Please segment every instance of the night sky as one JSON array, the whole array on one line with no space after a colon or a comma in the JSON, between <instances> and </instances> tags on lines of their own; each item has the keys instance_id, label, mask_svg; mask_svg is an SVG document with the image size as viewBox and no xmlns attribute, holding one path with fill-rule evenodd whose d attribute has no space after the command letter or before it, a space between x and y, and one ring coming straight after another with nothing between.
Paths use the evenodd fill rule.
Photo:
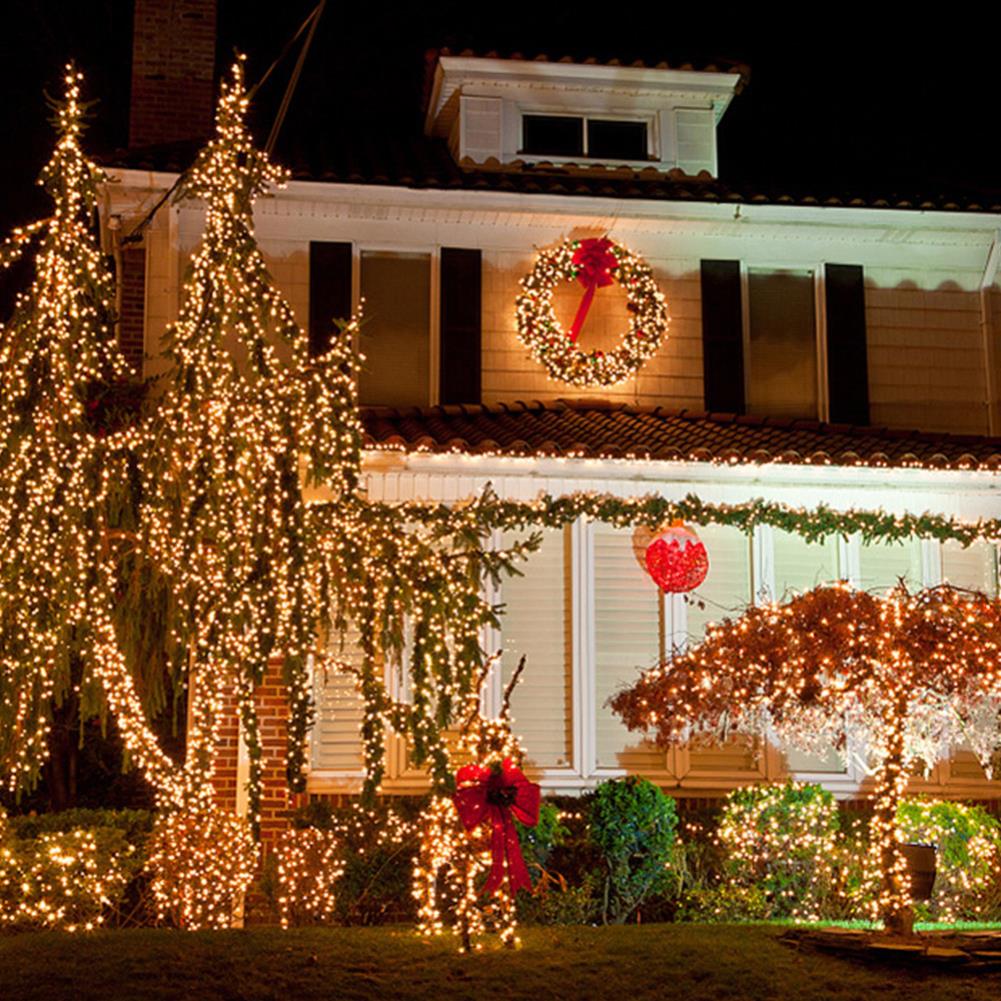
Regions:
<instances>
[{"instance_id":1,"label":"night sky","mask_svg":"<svg viewBox=\"0 0 1001 1001\"><path fill-rule=\"evenodd\" d=\"M937 7L932 21L915 6L829 4L821 5L631 3L598 6L532 3L347 3L329 1L282 137L291 143L298 130L386 128L420 130L424 50L438 45L530 52L670 61L725 59L750 65L750 84L731 106L720 129L721 177L730 183L819 194L943 193L1001 188L997 151L1001 116L1001 64L996 51L1001 12L979 13L989 5ZM113 150L126 142L132 13L130 0L31 0L6 6L0 38L4 155L0 161L0 224L5 230L45 209L32 183L51 143L44 92L57 91L61 63L75 57L87 75L87 93L98 100L88 140L95 153ZM247 52L250 81L259 77L314 5L314 0L262 4L241 0L220 0L218 72L237 46ZM258 135L265 136L292 66L289 58L262 90L256 118ZM704 15L674 13L683 8L705 9Z\"/></svg>"}]
</instances>

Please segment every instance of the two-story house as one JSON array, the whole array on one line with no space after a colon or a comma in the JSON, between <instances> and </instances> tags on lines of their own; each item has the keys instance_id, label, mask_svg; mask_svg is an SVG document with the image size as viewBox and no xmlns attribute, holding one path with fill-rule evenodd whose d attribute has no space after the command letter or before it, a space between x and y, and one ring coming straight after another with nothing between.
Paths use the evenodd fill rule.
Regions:
<instances>
[{"instance_id":1,"label":"two-story house","mask_svg":"<svg viewBox=\"0 0 1001 1001\"><path fill-rule=\"evenodd\" d=\"M729 187L717 178L717 127L747 80L742 67L676 67L504 58L441 51L428 65L424 134L359 136L337 143L322 135L300 137L288 189L258 204L257 232L274 274L318 348L333 316L347 316L364 301L362 400L367 438L366 487L372 498L460 500L491 484L502 497L590 490L738 502L757 497L803 507L826 505L976 518L1001 516L999 373L1001 201L830 199ZM842 578L866 588L951 582L997 591L997 548L985 541L968 548L917 539L903 545L863 545L857 537L809 544L798 536L761 527L751 537L715 525L699 530L711 558L709 576L692 598L661 594L635 561L630 532L583 521L550 533L522 576L506 582L494 597L505 606L502 629L484 641L502 652L505 677L524 653L529 667L514 699L515 722L536 775L550 792L586 789L605 776L638 771L681 796L717 795L737 784L794 775L822 782L847 799L865 787L858 761L741 744L710 750L661 752L625 730L605 700L675 645L699 640L708 622L752 602ZM519 338L515 301L540 252L567 240L608 236L649 263L670 315L669 335L653 357L616 386L583 389L551 378ZM117 247L123 274L123 343L155 373L160 335L177 311L184 264L200 236L199 206L167 202L155 214L140 241ZM168 190L191 153L163 123L170 83L138 31L134 60L133 149L118 159L106 215L126 234ZM350 791L360 784L359 708L348 677L319 682L308 789L317 795ZM628 324L626 293L616 283L597 290L579 341L580 350L612 350ZM919 785L930 791L984 798L1000 792L960 747ZM580 284L562 281L552 295L557 319L567 328L582 297ZM387 791L413 791L423 783L396 747ZM197 79L213 52L188 45L186 78Z\"/></svg>"}]
</instances>

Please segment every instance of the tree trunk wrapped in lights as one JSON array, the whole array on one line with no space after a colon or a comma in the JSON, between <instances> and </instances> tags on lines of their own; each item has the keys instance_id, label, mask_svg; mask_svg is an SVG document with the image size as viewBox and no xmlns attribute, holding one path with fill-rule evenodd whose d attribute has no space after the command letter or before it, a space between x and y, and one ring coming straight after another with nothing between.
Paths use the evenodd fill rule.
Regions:
<instances>
[{"instance_id":1,"label":"tree trunk wrapped in lights","mask_svg":"<svg viewBox=\"0 0 1001 1001\"><path fill-rule=\"evenodd\" d=\"M929 767L959 742L970 744L989 774L992 753L1001 741L1001 601L945 585L909 593L903 583L884 595L875 595L840 585L819 587L782 605L771 604L749 608L741 617L712 626L703 642L644 675L634 687L617 695L611 703L630 729L651 732L662 746L724 740L737 733L765 734L769 729L788 744L813 752L832 742L866 748L875 778L871 863L879 885L874 908L889 930L909 931L911 899L906 864L897 840L897 808L914 767Z\"/></svg>"}]
</instances>

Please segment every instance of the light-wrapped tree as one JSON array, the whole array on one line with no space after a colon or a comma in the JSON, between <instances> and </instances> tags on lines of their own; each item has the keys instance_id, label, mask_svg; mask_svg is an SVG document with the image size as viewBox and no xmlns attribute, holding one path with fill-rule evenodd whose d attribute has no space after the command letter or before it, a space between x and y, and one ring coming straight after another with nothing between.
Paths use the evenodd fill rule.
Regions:
<instances>
[{"instance_id":1,"label":"light-wrapped tree","mask_svg":"<svg viewBox=\"0 0 1001 1001\"><path fill-rule=\"evenodd\" d=\"M17 297L12 317L0 331L0 585L0 768L9 789L33 786L48 755L48 737L55 712L73 720L105 711L108 679L117 679L113 708L138 707L138 698L117 646L112 621L116 584L109 555L111 540L109 514L116 506L117 481L109 473L114 457L133 437L132 430L116 431L110 389L123 383L129 372L116 347L114 331L114 282L95 235L98 188L105 176L82 152L83 109L80 98L81 75L70 65L64 73L64 96L54 107L58 143L39 180L54 203L51 216L14 233L0 252L0 263L6 268L34 243L33 274L29 287ZM139 735L126 735L134 753L161 762L159 752Z\"/></svg>"},{"instance_id":2,"label":"light-wrapped tree","mask_svg":"<svg viewBox=\"0 0 1001 1001\"><path fill-rule=\"evenodd\" d=\"M998 740L1001 703L1001 601L945 585L910 593L903 584L880 596L841 585L819 587L782 605L770 604L749 608L741 617L711 627L703 642L642 676L638 684L614 697L611 703L630 729L650 732L662 746L725 740L736 734L775 734L788 744L811 752L828 745L864 747L875 778L872 865L879 882L874 911L892 931L910 930L910 888L906 862L897 839L897 808L914 767L931 765L960 742L969 743L987 769Z\"/></svg>"}]
</instances>

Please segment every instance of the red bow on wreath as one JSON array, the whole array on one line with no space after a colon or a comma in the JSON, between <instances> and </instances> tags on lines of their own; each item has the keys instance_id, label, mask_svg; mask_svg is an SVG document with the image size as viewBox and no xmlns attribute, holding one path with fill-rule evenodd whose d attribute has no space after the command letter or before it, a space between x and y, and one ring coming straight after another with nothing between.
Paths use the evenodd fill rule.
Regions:
<instances>
[{"instance_id":1,"label":"red bow on wreath","mask_svg":"<svg viewBox=\"0 0 1001 1001\"><path fill-rule=\"evenodd\" d=\"M475 764L465 765L456 774L458 788L452 798L465 830L471 831L489 819L491 826L492 867L483 891L492 894L502 884L506 867L512 895L522 888L531 890L531 882L521 851L514 819L530 827L538 824L541 792L539 785L528 781L522 772L507 758L491 767Z\"/></svg>"},{"instance_id":2,"label":"red bow on wreath","mask_svg":"<svg viewBox=\"0 0 1001 1001\"><path fill-rule=\"evenodd\" d=\"M619 265L618 258L611 252L612 242L606 238L583 239L572 255L572 265L578 269L577 279L586 289L569 332L570 341L576 342L585 320L597 288L607 286L615 282L610 272Z\"/></svg>"}]
</instances>

